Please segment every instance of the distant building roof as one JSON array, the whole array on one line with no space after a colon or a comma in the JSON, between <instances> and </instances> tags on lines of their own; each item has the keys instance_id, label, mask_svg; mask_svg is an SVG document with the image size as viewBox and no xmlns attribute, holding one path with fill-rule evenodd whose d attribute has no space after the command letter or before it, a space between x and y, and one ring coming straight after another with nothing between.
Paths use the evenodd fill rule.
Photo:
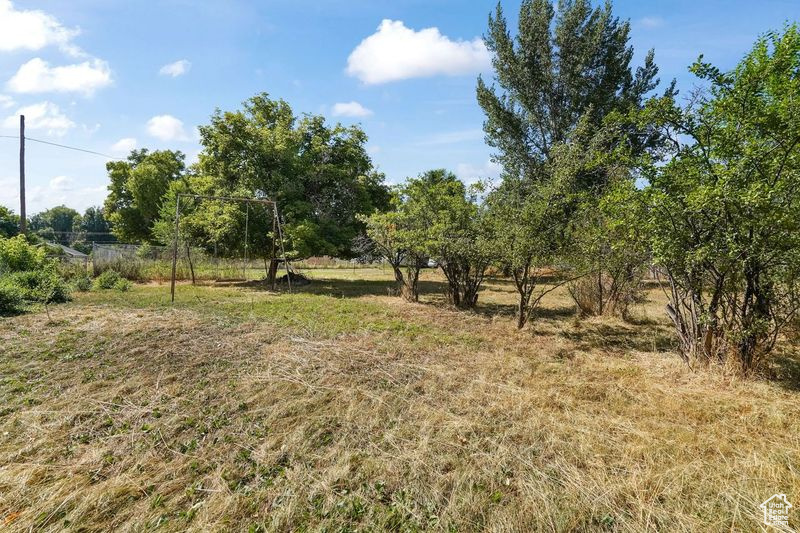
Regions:
<instances>
[{"instance_id":1,"label":"distant building roof","mask_svg":"<svg viewBox=\"0 0 800 533\"><path fill-rule=\"evenodd\" d=\"M72 257L77 258L88 258L88 255L81 252L72 248L56 243L51 242L47 242L48 245L60 248L66 254Z\"/></svg>"}]
</instances>

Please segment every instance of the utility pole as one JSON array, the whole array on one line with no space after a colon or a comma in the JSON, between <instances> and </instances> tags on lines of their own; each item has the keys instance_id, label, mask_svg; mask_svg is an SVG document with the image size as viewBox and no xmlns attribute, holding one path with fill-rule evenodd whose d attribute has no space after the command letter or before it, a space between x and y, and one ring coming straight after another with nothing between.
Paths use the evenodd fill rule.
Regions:
<instances>
[{"instance_id":1,"label":"utility pole","mask_svg":"<svg viewBox=\"0 0 800 533\"><path fill-rule=\"evenodd\" d=\"M25 186L25 116L20 114L20 233L25 234L27 230L26 211Z\"/></svg>"}]
</instances>

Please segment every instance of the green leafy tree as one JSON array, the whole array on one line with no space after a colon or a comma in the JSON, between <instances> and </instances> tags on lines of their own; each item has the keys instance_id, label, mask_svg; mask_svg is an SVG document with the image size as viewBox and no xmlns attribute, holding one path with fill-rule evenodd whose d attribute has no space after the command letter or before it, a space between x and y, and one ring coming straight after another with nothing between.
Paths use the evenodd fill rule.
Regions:
<instances>
[{"instance_id":1,"label":"green leafy tree","mask_svg":"<svg viewBox=\"0 0 800 533\"><path fill-rule=\"evenodd\" d=\"M488 86L482 78L478 79L477 98L486 115L484 126L487 141L496 151L496 158L502 165L506 174L519 179L549 180L547 162L554 147L566 141L582 120L593 128L599 128L610 114L626 115L631 109L640 106L646 94L655 88L657 71L652 50L646 55L644 65L633 73L631 65L634 50L628 45L630 24L613 16L610 2L594 10L588 0L559 2L557 11L549 0L524 0L520 8L517 37L511 37L501 6L497 6L494 16L490 16L486 43L492 54L496 85ZM631 131L625 140L642 147L658 138L655 132L635 128L630 124ZM603 177L589 173L579 185L590 187Z\"/></svg>"},{"instance_id":2,"label":"green leafy tree","mask_svg":"<svg viewBox=\"0 0 800 533\"><path fill-rule=\"evenodd\" d=\"M650 258L648 238L643 221L646 217L644 194L627 178L628 170L622 167L620 179L609 185L599 201L592 200L580 205L579 212L573 217L571 232L572 240L571 265L579 272L586 272L585 276L568 284L569 292L582 315L618 315L627 320L631 304L642 299L642 279Z\"/></svg>"},{"instance_id":3,"label":"green leafy tree","mask_svg":"<svg viewBox=\"0 0 800 533\"><path fill-rule=\"evenodd\" d=\"M84 214L81 218L79 229L81 232L98 234L109 233L111 230L111 223L106 219L103 207L95 206L87 208Z\"/></svg>"},{"instance_id":4,"label":"green leafy tree","mask_svg":"<svg viewBox=\"0 0 800 533\"><path fill-rule=\"evenodd\" d=\"M475 306L490 258L488 247L488 226L484 224L483 211L477 203L476 191L468 191L464 184L452 173L442 169L425 172L417 178L409 179L401 191L405 199L406 214L412 222L413 231L408 235L426 255L436 260L447 281L447 298L453 305L470 308Z\"/></svg>"},{"instance_id":5,"label":"green leafy tree","mask_svg":"<svg viewBox=\"0 0 800 533\"><path fill-rule=\"evenodd\" d=\"M167 150L150 152L145 149L132 151L127 160L110 162L106 165L110 180L109 193L104 205L104 209L107 219L111 223L113 232L120 240L130 242L154 242L153 227L159 217L162 201L171 183L185 176L184 153Z\"/></svg>"},{"instance_id":6,"label":"green leafy tree","mask_svg":"<svg viewBox=\"0 0 800 533\"><path fill-rule=\"evenodd\" d=\"M216 191L253 197L266 197L278 203L289 254L297 259L317 255L351 257L353 240L365 228L358 216L388 207L389 196L380 173L375 172L365 148L367 137L359 127L329 126L321 116L309 115L296 116L284 100L271 100L267 94L259 94L246 101L240 111L214 112L209 125L200 127L201 141L204 148L199 158L198 170L201 175L211 177ZM267 241L261 253L266 256L270 255L271 244ZM272 264L271 273L278 265Z\"/></svg>"},{"instance_id":7,"label":"green leafy tree","mask_svg":"<svg viewBox=\"0 0 800 533\"><path fill-rule=\"evenodd\" d=\"M476 191L469 191L454 174L443 169L427 171L416 178L411 178L393 189L392 209L385 213L375 213L365 219L369 244L361 248L365 255L381 255L393 268L399 294L410 301L418 301L419 271L427 265L430 258L434 259L447 279L447 295L450 303L460 307L474 307L486 270L490 263L489 226L485 223L483 209L477 204Z\"/></svg>"},{"instance_id":8,"label":"green leafy tree","mask_svg":"<svg viewBox=\"0 0 800 533\"><path fill-rule=\"evenodd\" d=\"M544 296L568 280L563 280L550 286L544 284L554 276L550 267L563 258L566 240L566 213L572 190L571 183L559 175L556 179L540 182L508 177L486 197L487 220L493 236L493 259L501 269L511 274L518 295L517 312L517 327L523 329Z\"/></svg>"},{"instance_id":9,"label":"green leafy tree","mask_svg":"<svg viewBox=\"0 0 800 533\"><path fill-rule=\"evenodd\" d=\"M407 203L407 198L402 195L401 188L397 187L392 191L390 211L384 212L376 212L368 216L362 214L361 218L365 225L365 237L359 240L359 248L362 254L383 257L393 270L397 293L407 301L416 302L419 298L419 273L427 264L428 260L424 248L417 239L418 230L415 219L410 216Z\"/></svg>"},{"instance_id":10,"label":"green leafy tree","mask_svg":"<svg viewBox=\"0 0 800 533\"><path fill-rule=\"evenodd\" d=\"M19 231L19 216L15 214L9 209L4 206L0 206L0 237L11 237L17 235Z\"/></svg>"},{"instance_id":11,"label":"green leafy tree","mask_svg":"<svg viewBox=\"0 0 800 533\"><path fill-rule=\"evenodd\" d=\"M632 67L633 48L629 44L630 24L614 17L610 1L595 9L589 0L559 2L556 8L550 0L524 0L521 5L516 36L512 36L500 4L490 18L486 42L493 55L494 85L478 79L477 98L486 116L484 127L487 143L495 149L494 158L503 166L503 179L512 183L498 198L511 195L510 202L525 210L534 229L543 229L539 215L548 214L547 231L559 237L571 232L572 239L553 239L535 231L530 234L531 239L544 239L544 244L514 242L515 247L528 250L518 257L516 252L500 253L516 259L518 269L538 257L564 264L581 257L575 254L575 239L592 238L594 243L583 243L584 252L599 252L613 248L610 242L596 242L605 234L576 232L575 228L586 223L586 214L596 212L608 185L620 179L620 163L608 164L607 154L624 153L624 161L637 161L639 157L659 147L665 141L659 129L635 119L647 96L659 84L653 51L648 52L641 67ZM528 309L525 294L537 301L529 285L531 277L521 274L521 308ZM508 219L498 227L516 228L515 211L505 209ZM565 200L556 206L540 206L541 201L553 194ZM557 173L571 173L568 191ZM601 253L590 262L602 267L605 256ZM601 278L614 277L611 272L594 272ZM589 309L604 309L602 302L596 301ZM525 323L528 312L519 313L520 325ZM585 272L587 264L582 260L575 267ZM532 194L530 201L512 196ZM674 94L674 83L665 91L668 96ZM629 171L628 179L633 182L633 174Z\"/></svg>"},{"instance_id":12,"label":"green leafy tree","mask_svg":"<svg viewBox=\"0 0 800 533\"><path fill-rule=\"evenodd\" d=\"M87 254L91 252L93 242L107 243L116 241L116 237L111 234L111 226L109 222L105 217L104 208L92 206L86 209L83 215L73 225L73 231L69 245L74 248Z\"/></svg>"},{"instance_id":13,"label":"green leafy tree","mask_svg":"<svg viewBox=\"0 0 800 533\"><path fill-rule=\"evenodd\" d=\"M43 238L65 245L69 245L72 241L74 236L74 232L77 231L81 221L81 216L79 212L71 208L62 205L49 209L45 210L32 216L29 222L30 230L34 232Z\"/></svg>"},{"instance_id":14,"label":"green leafy tree","mask_svg":"<svg viewBox=\"0 0 800 533\"><path fill-rule=\"evenodd\" d=\"M648 223L655 260L666 272L671 286L668 311L680 340L681 354L688 363L735 361L743 372L750 372L765 360L787 323L796 317L798 308L797 278L800 267L800 152L800 94L800 33L794 24L781 33L765 34L733 71L725 73L700 59L690 69L710 86L707 92L697 92L686 107L680 108L669 97L651 101L643 119L660 125L672 141L673 156L665 166L653 168L650 175Z\"/></svg>"}]
</instances>

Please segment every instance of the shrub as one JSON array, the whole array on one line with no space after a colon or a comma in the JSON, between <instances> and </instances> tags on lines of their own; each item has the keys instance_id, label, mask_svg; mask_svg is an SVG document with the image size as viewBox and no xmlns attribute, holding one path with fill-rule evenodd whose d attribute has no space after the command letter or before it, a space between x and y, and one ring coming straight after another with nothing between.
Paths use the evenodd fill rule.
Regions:
<instances>
[{"instance_id":1,"label":"shrub","mask_svg":"<svg viewBox=\"0 0 800 533\"><path fill-rule=\"evenodd\" d=\"M16 237L5 239L0 237L0 272L10 272L33 271L44 267L46 263L46 253L44 249L29 244L24 235L17 235Z\"/></svg>"},{"instance_id":2,"label":"shrub","mask_svg":"<svg viewBox=\"0 0 800 533\"><path fill-rule=\"evenodd\" d=\"M68 286L60 276L51 268L37 270L20 272L15 272L7 277L7 283L17 288L22 299L32 302L45 303L62 303L70 300Z\"/></svg>"},{"instance_id":3,"label":"shrub","mask_svg":"<svg viewBox=\"0 0 800 533\"><path fill-rule=\"evenodd\" d=\"M87 275L82 277L78 277L73 280L73 285L75 289L81 292L85 292L90 290L92 286L92 280Z\"/></svg>"},{"instance_id":4,"label":"shrub","mask_svg":"<svg viewBox=\"0 0 800 533\"><path fill-rule=\"evenodd\" d=\"M789 325L800 315L800 191L797 186L800 173L800 119L796 105L800 97L800 28L790 25L783 34L771 32L760 38L750 53L733 71L724 73L712 65L698 61L691 70L711 87L688 107L681 107L671 100L654 100L648 109L667 132L686 132L688 139L676 147L668 163L650 172L648 225L655 263L668 274L670 304L666 307L679 341L680 354L687 364L726 364L733 361L744 374L760 369Z\"/></svg>"},{"instance_id":5,"label":"shrub","mask_svg":"<svg viewBox=\"0 0 800 533\"><path fill-rule=\"evenodd\" d=\"M106 270L99 275L94 281L94 287L97 289L111 289L115 288L116 284L122 279L118 272L111 270Z\"/></svg>"},{"instance_id":6,"label":"shrub","mask_svg":"<svg viewBox=\"0 0 800 533\"><path fill-rule=\"evenodd\" d=\"M0 283L0 315L17 313L21 311L23 304L23 299L19 288L11 284L6 280L2 280Z\"/></svg>"},{"instance_id":7,"label":"shrub","mask_svg":"<svg viewBox=\"0 0 800 533\"><path fill-rule=\"evenodd\" d=\"M121 292L126 292L130 290L132 283L128 280L124 278L120 278L114 285L114 289Z\"/></svg>"}]
</instances>

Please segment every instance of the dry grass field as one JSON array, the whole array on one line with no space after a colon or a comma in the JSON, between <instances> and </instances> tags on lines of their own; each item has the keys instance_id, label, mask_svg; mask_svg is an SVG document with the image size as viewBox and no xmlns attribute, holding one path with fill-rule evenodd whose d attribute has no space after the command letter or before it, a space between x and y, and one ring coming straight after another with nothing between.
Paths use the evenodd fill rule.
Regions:
<instances>
[{"instance_id":1,"label":"dry grass field","mask_svg":"<svg viewBox=\"0 0 800 533\"><path fill-rule=\"evenodd\" d=\"M691 372L679 361L663 311L664 295L654 287L629 323L610 319L577 319L564 293L551 293L533 324L518 332L511 317L514 293L507 281L488 282L476 313L448 309L443 303L441 283L432 272L425 275L423 303L409 304L388 296L388 271L312 270L313 284L294 294L274 294L251 287L180 286L174 307L166 285L136 285L132 291L76 293L74 302L18 317L0 318L0 528L9 531L423 531L758 531L762 526L760 503L774 493L784 493L800 510L800 379L793 347L784 347L769 375L745 381L716 372Z\"/></svg>"}]
</instances>

